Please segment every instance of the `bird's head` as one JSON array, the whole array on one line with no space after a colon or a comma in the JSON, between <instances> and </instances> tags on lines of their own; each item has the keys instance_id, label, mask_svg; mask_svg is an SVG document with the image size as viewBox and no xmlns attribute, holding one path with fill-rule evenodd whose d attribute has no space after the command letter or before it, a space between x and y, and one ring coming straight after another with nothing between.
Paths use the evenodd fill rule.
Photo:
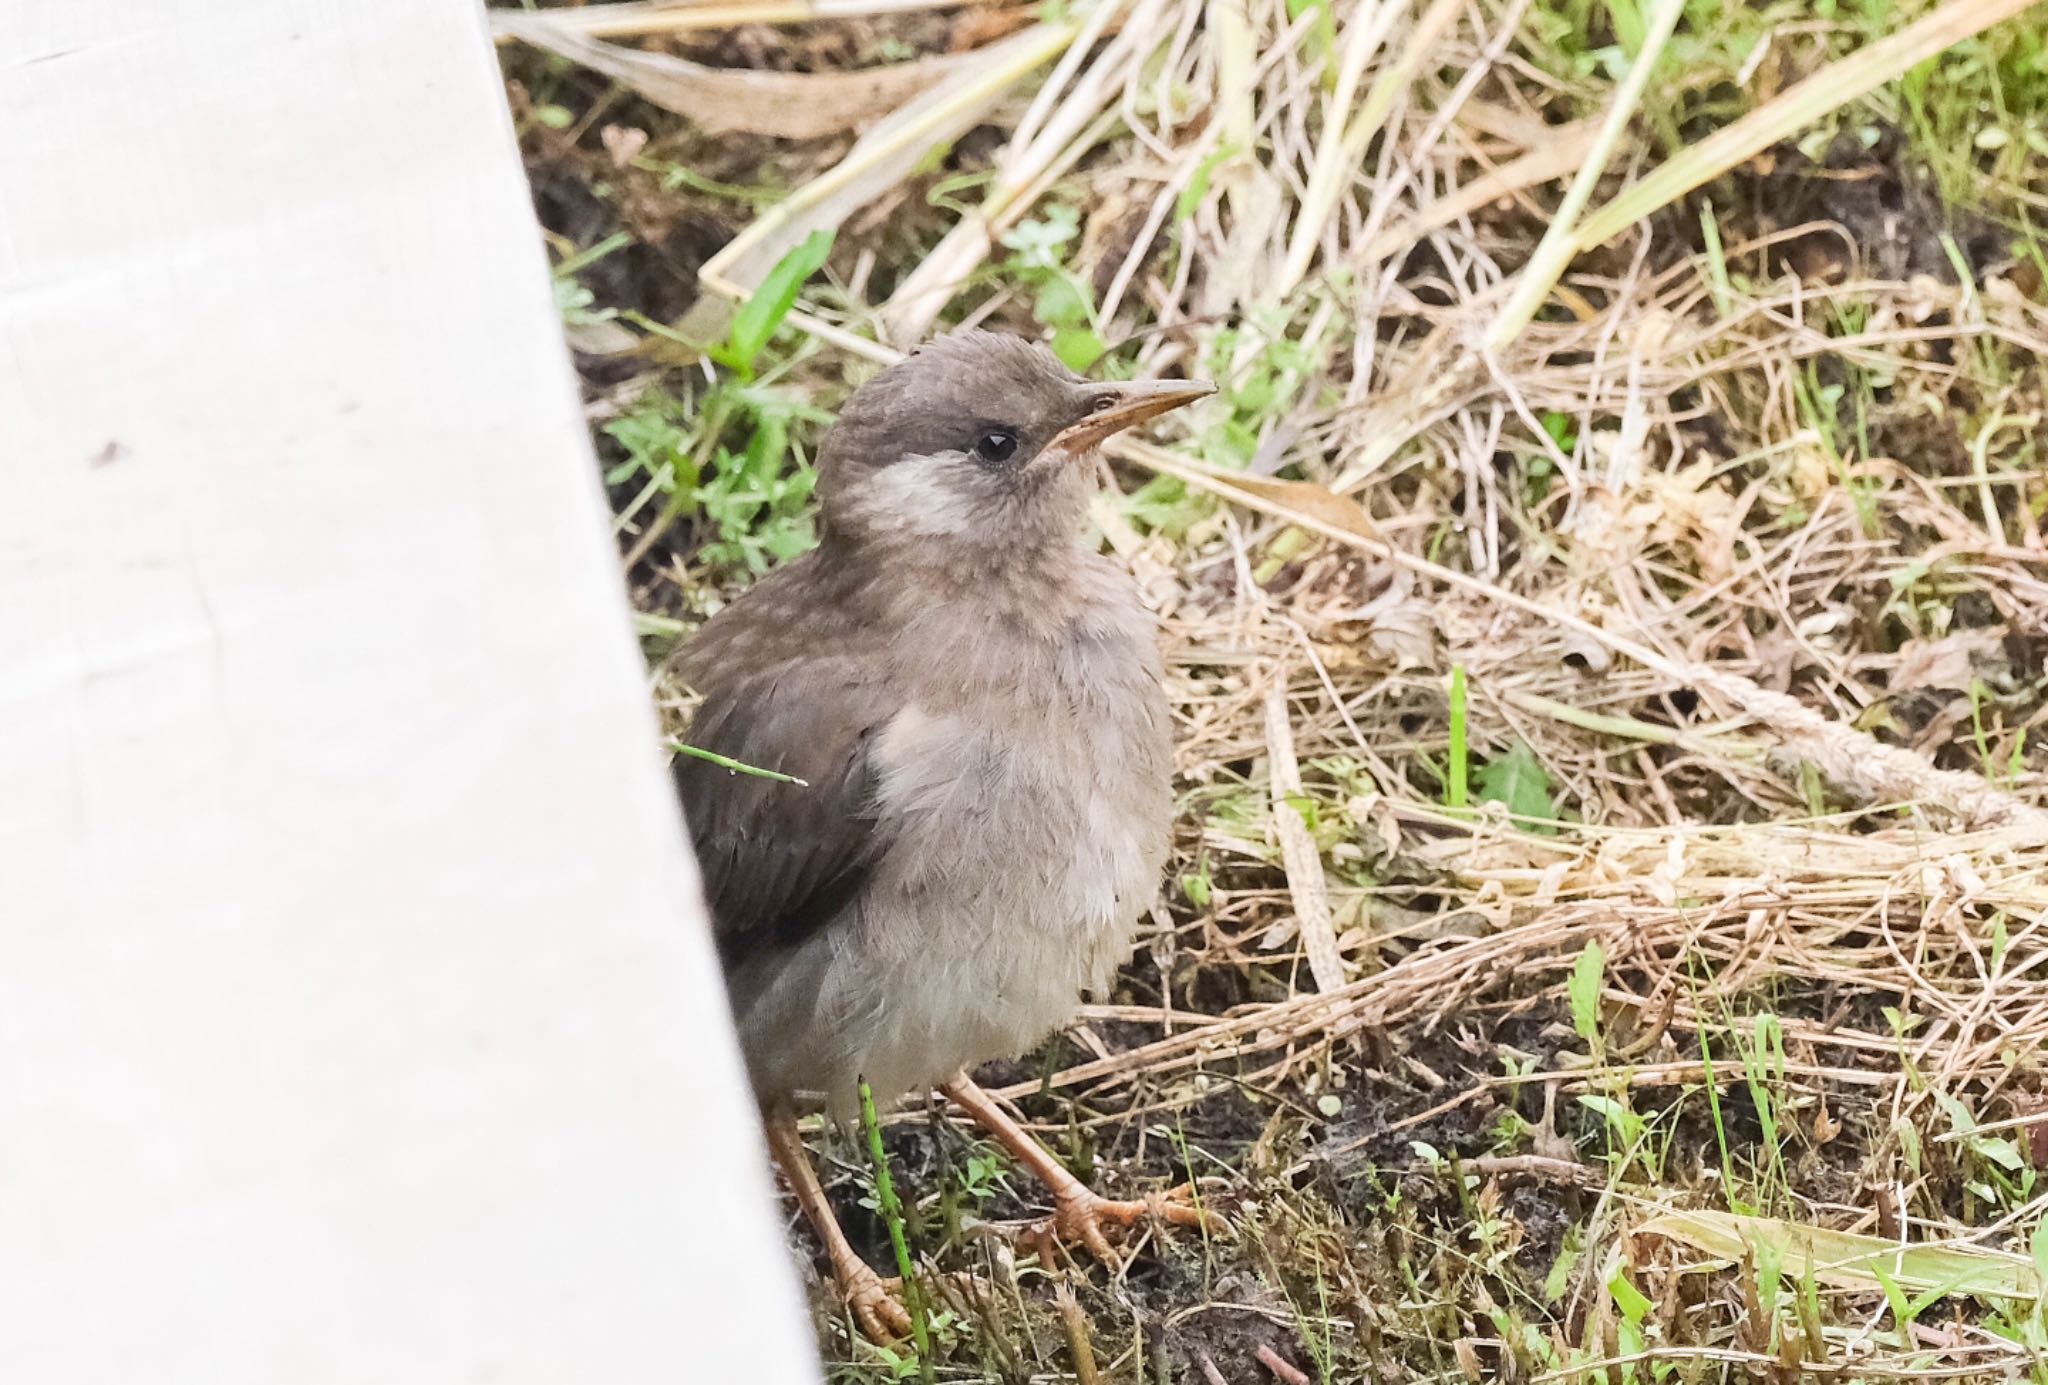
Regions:
<instances>
[{"instance_id":1,"label":"bird's head","mask_svg":"<svg viewBox=\"0 0 2048 1385\"><path fill-rule=\"evenodd\" d=\"M984 549L1038 544L1079 527L1093 478L1090 456L1114 433L1214 392L1212 385L1176 380L1094 383L1075 374L1039 343L987 331L963 330L930 341L862 386L847 403L820 451L820 492L827 534L854 543L899 538L929 542L962 541Z\"/></svg>"}]
</instances>

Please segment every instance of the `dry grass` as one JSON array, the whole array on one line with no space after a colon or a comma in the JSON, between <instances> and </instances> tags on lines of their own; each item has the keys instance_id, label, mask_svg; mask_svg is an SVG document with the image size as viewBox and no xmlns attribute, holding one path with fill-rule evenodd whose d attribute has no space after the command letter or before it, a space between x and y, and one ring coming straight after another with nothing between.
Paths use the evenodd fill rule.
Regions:
<instances>
[{"instance_id":1,"label":"dry grass","mask_svg":"<svg viewBox=\"0 0 2048 1385\"><path fill-rule=\"evenodd\" d=\"M1126 1188L1197 1176L1237 1231L1207 1244L1151 1243L1121 1275L1043 1265L980 1230L1023 1214L999 1161L944 1122L908 1111L888 1131L913 1226L944 1304L932 1359L875 1351L820 1308L834 1378L1040 1381L2048 1379L2048 1188L2048 661L2043 260L2028 219L2048 206L2048 85L2038 8L1904 76L1907 19L1935 51L2021 6L1765 6L1131 0L1048 13L890 3L814 23L669 22L652 44L707 66L830 76L957 51L933 87L857 141L719 137L599 79L507 49L545 220L577 249L623 230L571 312L654 655L802 527L802 489L739 499L703 479L739 475L764 423L801 445L850 382L936 321L998 321L1130 370L1206 373L1224 387L1175 437L1122 449L1098 520L1167 623L1184 795L1174 879L1115 1001L999 1080L1061 1150ZM749 386L707 369L673 336L704 338L786 248L820 225L839 231L832 261ZM640 10L571 9L580 35L654 32ZM1677 27L1631 98L1627 46L1659 47L1662 21ZM868 1177L850 1161L835 1182L855 1223Z\"/></svg>"}]
</instances>

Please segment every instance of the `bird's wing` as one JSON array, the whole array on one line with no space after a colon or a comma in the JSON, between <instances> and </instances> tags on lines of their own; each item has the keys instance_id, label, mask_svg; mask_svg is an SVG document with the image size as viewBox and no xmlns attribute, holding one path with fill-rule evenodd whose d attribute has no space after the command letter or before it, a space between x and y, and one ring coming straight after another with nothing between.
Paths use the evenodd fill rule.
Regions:
<instances>
[{"instance_id":1,"label":"bird's wing","mask_svg":"<svg viewBox=\"0 0 2048 1385\"><path fill-rule=\"evenodd\" d=\"M872 811L875 774L870 746L893 713L848 659L792 656L714 682L686 737L690 745L804 781L798 785L740 773L690 755L677 754L672 771L699 860L720 952L730 961L737 953L796 944L826 924L854 898L889 844Z\"/></svg>"}]
</instances>

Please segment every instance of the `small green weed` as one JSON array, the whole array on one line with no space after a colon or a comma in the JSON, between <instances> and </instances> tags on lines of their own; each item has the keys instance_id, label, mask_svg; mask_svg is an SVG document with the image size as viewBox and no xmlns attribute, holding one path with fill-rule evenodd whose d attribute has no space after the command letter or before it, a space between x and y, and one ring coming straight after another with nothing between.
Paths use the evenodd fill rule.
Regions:
<instances>
[{"instance_id":1,"label":"small green weed","mask_svg":"<svg viewBox=\"0 0 2048 1385\"><path fill-rule=\"evenodd\" d=\"M905 1233L904 1218L887 1159L872 1090L864 1077L859 1084L860 1119L872 1164L879 1212L886 1225L911 1321L915 1353L913 1365L920 1379L929 1385L935 1378L931 1349L931 1325L927 1306L917 1280ZM897 1378L908 1378L908 1372L901 1372Z\"/></svg>"},{"instance_id":2,"label":"small green weed","mask_svg":"<svg viewBox=\"0 0 2048 1385\"><path fill-rule=\"evenodd\" d=\"M1449 687L1448 769L1444 789L1445 806L1455 809L1465 808L1469 798L1469 762L1467 689L1466 672L1463 663L1454 663L1450 674Z\"/></svg>"},{"instance_id":3,"label":"small green weed","mask_svg":"<svg viewBox=\"0 0 2048 1385\"><path fill-rule=\"evenodd\" d=\"M683 514L700 514L706 531L695 554L713 573L761 572L808 549L816 541L809 501L817 477L814 469L800 456L791 464L789 439L794 422L818 422L822 417L782 391L723 377L692 400L680 400L658 390L643 395L632 411L603 428L626 455L606 472L607 483L616 487L637 479L643 482L642 496L664 499L653 528L663 530Z\"/></svg>"},{"instance_id":4,"label":"small green weed","mask_svg":"<svg viewBox=\"0 0 2048 1385\"><path fill-rule=\"evenodd\" d=\"M765 351L793 307L804 281L822 265L833 243L830 233L815 233L784 255L732 317L725 339L700 349L726 369L685 399L652 389L603 430L625 454L606 471L606 483L613 488L640 481L640 492L621 512L629 519L658 499L661 506L628 555L636 559L680 517L693 513L702 519L695 555L716 577L745 572L757 575L811 547L815 540L810 501L817 473L791 439L798 426L828 424L830 415L773 386L762 366ZM639 325L673 338L674 332L630 314ZM597 248L577 259L587 264Z\"/></svg>"},{"instance_id":5,"label":"small green weed","mask_svg":"<svg viewBox=\"0 0 2048 1385\"><path fill-rule=\"evenodd\" d=\"M826 262L835 236L831 231L814 231L777 261L762 282L733 315L725 342L712 345L708 350L711 357L748 380L753 379L757 359L783 321L793 309L804 282Z\"/></svg>"},{"instance_id":6,"label":"small green weed","mask_svg":"<svg viewBox=\"0 0 2048 1385\"><path fill-rule=\"evenodd\" d=\"M1049 204L1042 219L1024 220L1003 234L1001 242L1010 252L1000 267L1003 275L1033 292L1032 311L1039 322L1054 330L1050 348L1073 370L1087 371L1106 353L1088 283L1066 267L1066 260L1079 237L1079 215L1072 206Z\"/></svg>"},{"instance_id":7,"label":"small green weed","mask_svg":"<svg viewBox=\"0 0 2048 1385\"><path fill-rule=\"evenodd\" d=\"M1526 742L1516 739L1503 754L1487 761L1475 772L1473 788L1479 800L1501 803L1518 821L1517 825L1525 830L1540 834L1553 834L1556 830L1552 822L1557 816L1552 777Z\"/></svg>"}]
</instances>

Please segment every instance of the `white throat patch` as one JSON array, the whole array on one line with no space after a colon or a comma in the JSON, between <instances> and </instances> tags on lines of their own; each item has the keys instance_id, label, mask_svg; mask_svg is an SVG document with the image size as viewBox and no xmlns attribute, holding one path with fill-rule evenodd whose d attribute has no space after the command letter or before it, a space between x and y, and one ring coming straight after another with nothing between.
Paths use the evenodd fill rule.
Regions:
<instances>
[{"instance_id":1,"label":"white throat patch","mask_svg":"<svg viewBox=\"0 0 2048 1385\"><path fill-rule=\"evenodd\" d=\"M953 537L968 533L974 526L977 498L960 485L955 469L973 465L962 451L906 457L863 478L859 486L846 496L847 509L865 529L876 530L887 528L928 537Z\"/></svg>"}]
</instances>

